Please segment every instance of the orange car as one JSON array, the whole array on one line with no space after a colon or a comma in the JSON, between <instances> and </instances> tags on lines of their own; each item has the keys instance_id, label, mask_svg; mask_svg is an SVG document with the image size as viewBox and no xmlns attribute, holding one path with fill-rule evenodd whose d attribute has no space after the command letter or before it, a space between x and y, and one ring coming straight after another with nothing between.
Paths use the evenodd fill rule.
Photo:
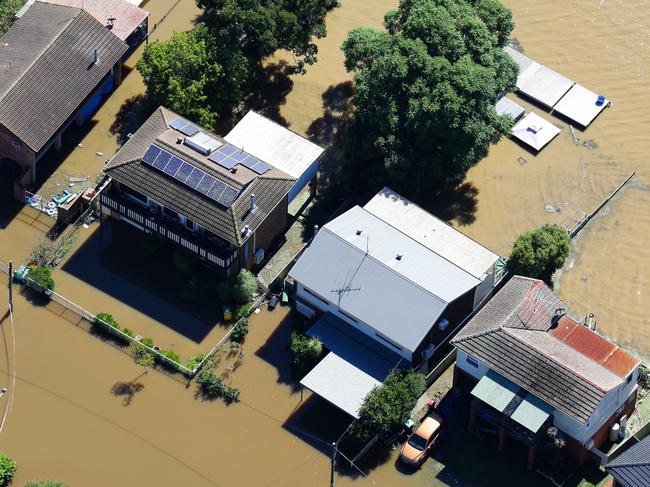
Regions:
<instances>
[{"instance_id":1,"label":"orange car","mask_svg":"<svg viewBox=\"0 0 650 487\"><path fill-rule=\"evenodd\" d=\"M411 434L401 449L400 456L401 460L410 465L417 466L421 465L426 458L427 454L434 444L438 437L444 420L435 414L430 413L422 422L414 433Z\"/></svg>"}]
</instances>

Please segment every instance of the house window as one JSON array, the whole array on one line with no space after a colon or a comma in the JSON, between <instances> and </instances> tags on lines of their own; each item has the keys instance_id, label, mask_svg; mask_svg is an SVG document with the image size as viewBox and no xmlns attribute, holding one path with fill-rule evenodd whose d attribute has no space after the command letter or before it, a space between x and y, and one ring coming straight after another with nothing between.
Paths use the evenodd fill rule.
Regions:
<instances>
[{"instance_id":1,"label":"house window","mask_svg":"<svg viewBox=\"0 0 650 487\"><path fill-rule=\"evenodd\" d=\"M123 192L127 195L135 199L141 203L146 205L147 199L147 197L141 193L127 186L123 185L121 187Z\"/></svg>"},{"instance_id":2,"label":"house window","mask_svg":"<svg viewBox=\"0 0 650 487\"><path fill-rule=\"evenodd\" d=\"M472 357L468 355L467 357L466 355L466 363L476 368L480 367L479 366L479 362L475 359Z\"/></svg>"},{"instance_id":3,"label":"house window","mask_svg":"<svg viewBox=\"0 0 650 487\"><path fill-rule=\"evenodd\" d=\"M185 220L185 224L186 228L192 231L194 231L195 227L195 225L193 221L189 219L186 218Z\"/></svg>"},{"instance_id":4,"label":"house window","mask_svg":"<svg viewBox=\"0 0 650 487\"><path fill-rule=\"evenodd\" d=\"M308 288L304 287L305 292L309 294L326 305L328 304L328 302L320 297L310 290Z\"/></svg>"},{"instance_id":5,"label":"house window","mask_svg":"<svg viewBox=\"0 0 650 487\"><path fill-rule=\"evenodd\" d=\"M631 374L627 377L627 384L630 384L632 381L634 373L633 375L633 373Z\"/></svg>"},{"instance_id":6,"label":"house window","mask_svg":"<svg viewBox=\"0 0 650 487\"><path fill-rule=\"evenodd\" d=\"M164 207L163 211L165 215L166 215L176 220L179 220L179 214L170 209L166 207Z\"/></svg>"},{"instance_id":7,"label":"house window","mask_svg":"<svg viewBox=\"0 0 650 487\"><path fill-rule=\"evenodd\" d=\"M18 148L22 147L22 142L16 137L12 137L12 145Z\"/></svg>"}]
</instances>

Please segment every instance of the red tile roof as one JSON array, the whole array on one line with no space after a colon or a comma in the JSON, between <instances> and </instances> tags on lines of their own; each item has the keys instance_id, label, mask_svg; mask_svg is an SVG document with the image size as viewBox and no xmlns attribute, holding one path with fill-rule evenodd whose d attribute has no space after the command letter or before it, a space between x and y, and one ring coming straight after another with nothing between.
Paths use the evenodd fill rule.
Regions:
<instances>
[{"instance_id":1,"label":"red tile roof","mask_svg":"<svg viewBox=\"0 0 650 487\"><path fill-rule=\"evenodd\" d=\"M582 354L598 363L621 378L627 377L634 369L638 365L639 361L606 339L565 315L560 318L556 328L549 330L550 334Z\"/></svg>"},{"instance_id":2,"label":"red tile roof","mask_svg":"<svg viewBox=\"0 0 650 487\"><path fill-rule=\"evenodd\" d=\"M115 18L111 31L124 42L150 14L125 0L40 0L53 4L84 9L97 20L105 26L109 25L108 18Z\"/></svg>"}]
</instances>

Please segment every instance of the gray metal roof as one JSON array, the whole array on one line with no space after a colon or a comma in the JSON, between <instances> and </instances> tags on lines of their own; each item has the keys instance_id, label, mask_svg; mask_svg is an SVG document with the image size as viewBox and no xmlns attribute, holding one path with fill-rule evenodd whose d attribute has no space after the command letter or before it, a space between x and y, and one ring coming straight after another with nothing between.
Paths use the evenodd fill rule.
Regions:
<instances>
[{"instance_id":1,"label":"gray metal roof","mask_svg":"<svg viewBox=\"0 0 650 487\"><path fill-rule=\"evenodd\" d=\"M560 340L549 331L553 325L553 319L558 309L567 309L565 304L542 281L515 276L474 316L452 341L455 346L485 364L490 368L537 397L581 422L586 423L607 392L624 380L597 362Z\"/></svg>"},{"instance_id":2,"label":"gray metal roof","mask_svg":"<svg viewBox=\"0 0 650 487\"><path fill-rule=\"evenodd\" d=\"M258 175L244 167L239 168L235 175L182 144L176 144L176 138L181 134L168 127L171 122L182 117L160 106L104 167L104 172L117 181L159 202L165 206L189 218L214 234L237 246L242 245L242 230L247 224L252 232L263 222L268 214L285 198L294 182L293 178L276 169L272 169L263 175ZM157 145L183 160L201 169L210 175L240 191L236 200L229 208L225 208L217 203L185 185L142 162L141 158L151 144ZM249 196L255 194L256 210L249 212ZM209 134L215 138L221 140L215 134Z\"/></svg>"},{"instance_id":3,"label":"gray metal roof","mask_svg":"<svg viewBox=\"0 0 650 487\"><path fill-rule=\"evenodd\" d=\"M646 487L650 486L650 436L649 436L632 446L607 465L605 467L621 486L626 487Z\"/></svg>"},{"instance_id":4,"label":"gray metal roof","mask_svg":"<svg viewBox=\"0 0 650 487\"><path fill-rule=\"evenodd\" d=\"M85 11L74 8L36 2L9 30L0 42L0 66L2 73L0 84L0 123L34 151L39 151L64 124L95 89L127 50L128 46L103 25ZM95 50L97 54L97 62L93 63Z\"/></svg>"},{"instance_id":5,"label":"gray metal roof","mask_svg":"<svg viewBox=\"0 0 650 487\"><path fill-rule=\"evenodd\" d=\"M498 115L502 115L506 114L516 121L524 115L525 109L520 105L505 96L497 101L495 108Z\"/></svg>"},{"instance_id":6,"label":"gray metal roof","mask_svg":"<svg viewBox=\"0 0 650 487\"><path fill-rule=\"evenodd\" d=\"M331 352L313 369L301 380L301 384L357 419L360 409L366 396L376 387L380 386L392 368L398 364L399 360L394 362L368 348L343 331L350 326L328 312L315 324L308 330L307 334L312 337L318 338Z\"/></svg>"},{"instance_id":7,"label":"gray metal roof","mask_svg":"<svg viewBox=\"0 0 650 487\"><path fill-rule=\"evenodd\" d=\"M409 351L414 351L438 319L448 304L475 287L481 281L407 236L362 208L355 207L324 226L289 273L292 278L336 305L346 313L374 328L379 334Z\"/></svg>"}]
</instances>

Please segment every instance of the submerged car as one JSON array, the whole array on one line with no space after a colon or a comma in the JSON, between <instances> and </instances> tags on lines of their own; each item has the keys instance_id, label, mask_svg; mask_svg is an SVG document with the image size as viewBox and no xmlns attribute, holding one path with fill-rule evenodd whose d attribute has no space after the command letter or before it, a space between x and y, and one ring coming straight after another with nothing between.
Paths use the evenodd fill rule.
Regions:
<instances>
[{"instance_id":1,"label":"submerged car","mask_svg":"<svg viewBox=\"0 0 650 487\"><path fill-rule=\"evenodd\" d=\"M403 446L400 453L400 459L408 465L419 466L425 461L427 455L437 439L442 428L443 420L435 414L430 413L422 422L416 430L409 437Z\"/></svg>"}]
</instances>

